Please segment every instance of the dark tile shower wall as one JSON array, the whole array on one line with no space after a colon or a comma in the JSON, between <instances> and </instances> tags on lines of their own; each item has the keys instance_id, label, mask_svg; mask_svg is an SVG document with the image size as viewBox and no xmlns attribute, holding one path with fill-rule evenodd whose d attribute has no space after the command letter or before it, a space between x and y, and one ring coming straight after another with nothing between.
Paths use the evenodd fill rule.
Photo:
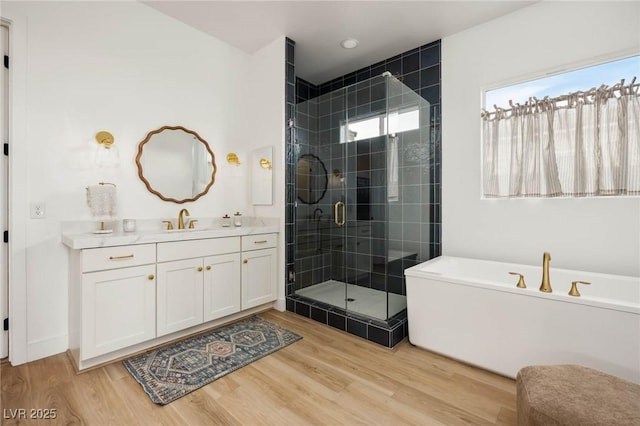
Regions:
<instances>
[{"instance_id":1,"label":"dark tile shower wall","mask_svg":"<svg viewBox=\"0 0 640 426\"><path fill-rule=\"evenodd\" d=\"M286 37L285 58L286 65L285 74L286 83L285 106L285 141L285 152L286 174L285 178L286 192L285 226L286 258L286 294L290 295L294 293L295 275L295 204L296 199L295 184L295 163L296 159L295 146L295 129L293 125L295 116L296 91L295 74L295 42ZM288 302L287 304L287 310L291 310Z\"/></svg>"},{"instance_id":2,"label":"dark tile shower wall","mask_svg":"<svg viewBox=\"0 0 640 426\"><path fill-rule=\"evenodd\" d=\"M300 196L295 209L296 219L296 250L295 273L296 288L299 289L331 279L331 256L329 250L329 241L327 233L330 227L329 217L330 209L327 193L317 194L318 200L304 200ZM296 171L298 178L311 179L315 176L325 176L328 184L331 169L327 155L327 150L320 148L318 142L318 103L316 99L305 102L298 102L296 106L296 152L299 159L310 159L315 163L309 165L308 173L301 169ZM301 90L297 84L297 93ZM306 90L305 94L310 94L310 90ZM308 218L318 218L312 221Z\"/></svg>"},{"instance_id":3,"label":"dark tile shower wall","mask_svg":"<svg viewBox=\"0 0 640 426\"><path fill-rule=\"evenodd\" d=\"M341 279L405 295L403 269L440 254L440 41L436 41L316 86L299 78L295 80L295 101L309 110L299 111L297 129L287 132L287 265L288 272L286 309L391 348L407 335L406 311L385 322L362 319L337 308L295 297L294 279L297 288L331 278ZM374 155L379 144L383 148L385 143L369 140L364 143L347 144L347 156L342 158L328 146L321 144L331 136L318 130L339 119L331 115L331 108L338 109L342 100L328 96L333 91L381 74L387 70L430 103L429 121L421 131L429 133L429 154L415 153L416 142L425 141L418 130L399 135L400 192L398 202L389 207L388 228L389 246L405 253L418 253L414 256L400 256L388 263L374 247L375 239L367 250L352 252L353 267L347 270L347 277L338 277L333 270L327 270L327 254L308 251L311 255L300 259L295 263L295 246L309 243L303 239L294 240L296 234L295 183L295 154L312 153L327 160L328 173L342 169L340 161L358 161L358 155ZM355 94L358 104L358 113L375 111L380 106L370 87ZM287 112L289 117L294 117L290 101L290 72L294 73L293 42L287 39ZM298 207L298 214L310 215L315 208L331 213L333 197L328 193L326 204ZM375 229L385 225L376 221L380 214L373 204L369 213L373 218L370 231L374 237L384 233ZM310 232L322 247L331 247L331 239ZM373 265L370 275L359 279L368 268L358 269L357 264ZM365 170L372 182L376 179L375 164ZM334 256L330 264L337 261Z\"/></svg>"},{"instance_id":4,"label":"dark tile shower wall","mask_svg":"<svg viewBox=\"0 0 640 426\"><path fill-rule=\"evenodd\" d=\"M410 223L419 223L422 228L427 227L429 236L429 259L441 255L441 149L440 145L441 91L441 75L440 54L441 42L438 40L356 71L334 79L316 87L318 96L357 82L363 81L388 71L430 103L430 117L431 143L428 162L426 171L424 162L412 164L420 167L423 173L428 173L429 185L428 193L423 193L419 203L427 205L428 214L423 214L419 221L414 222L412 217ZM389 231L397 233L401 232L406 236L417 235L421 233L411 232L411 228L416 229L416 225L412 226L403 226L403 231L398 230L399 221L390 220L396 228ZM311 89L297 92L298 102L305 93L313 94L313 85L297 78L297 88L306 85ZM407 156L408 152L404 150L405 155L401 156L401 161L406 160L405 166L411 167L411 158ZM413 262L404 260L402 269L406 269ZM402 216L395 214L392 210L390 219ZM403 207L407 204L419 204L414 201L409 203L401 202ZM406 214L401 223L407 223ZM409 138L413 135L401 135ZM407 177L411 180L411 173Z\"/></svg>"}]
</instances>

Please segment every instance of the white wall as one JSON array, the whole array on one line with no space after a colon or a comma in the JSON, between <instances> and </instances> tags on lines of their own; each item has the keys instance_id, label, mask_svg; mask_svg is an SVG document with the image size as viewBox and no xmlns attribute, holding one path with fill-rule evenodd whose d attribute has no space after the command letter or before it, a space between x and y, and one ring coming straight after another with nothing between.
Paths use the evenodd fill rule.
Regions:
<instances>
[{"instance_id":1,"label":"white wall","mask_svg":"<svg viewBox=\"0 0 640 426\"><path fill-rule=\"evenodd\" d=\"M480 121L481 89L502 82L512 82L522 77L530 77L561 69L567 65L587 62L591 59L613 57L623 51L640 51L640 2L542 2L442 40L442 119L443 163L442 204L443 254L538 265L544 251L551 251L552 267L640 276L640 198L516 200L481 200Z\"/></svg>"},{"instance_id":2,"label":"white wall","mask_svg":"<svg viewBox=\"0 0 640 426\"><path fill-rule=\"evenodd\" d=\"M273 150L272 170L273 174L273 204L269 206L265 205L253 206L251 212L254 217L280 217L279 253L278 290L278 300L276 307L281 310L286 310L285 296L285 266L286 262L285 253L286 246L285 241L285 148L285 54L286 40L283 36L257 52L253 56L253 63L249 77L253 85L251 100L253 111L250 124L243 129L243 134L250 138L255 148L271 146ZM258 164L251 164L252 170L258 170ZM251 159L251 154L247 153L246 159Z\"/></svg>"},{"instance_id":3,"label":"white wall","mask_svg":"<svg viewBox=\"0 0 640 426\"><path fill-rule=\"evenodd\" d=\"M67 350L67 251L61 243L61 221L91 219L85 200L85 187L103 180L117 184L120 216L142 219L175 218L180 208L187 207L193 217L217 217L238 211L251 215L248 163L237 167L226 163L227 152L237 152L242 160L248 158L252 149L266 145L282 146L282 118L260 125L267 137L256 137L251 124L258 107L277 107L283 116L284 88L277 93L252 81L254 65L284 63L284 38L279 40L253 57L164 15L138 2L3 2L2 16L13 21L12 30L12 163L12 285L19 300L22 292L26 293L26 316L20 319L20 305L12 313L12 338L19 341L12 348L11 362L20 363ZM164 202L149 192L138 178L134 160L138 144L148 132L164 125L180 125L195 131L211 145L218 167L216 181L206 196L185 205ZM120 168L113 170L97 169L90 161L95 145L94 135L99 129L111 132L120 151ZM28 206L34 202L46 203L46 219L28 219ZM271 68L269 78L284 80L284 64L281 69ZM26 340L25 351L20 348L21 339ZM281 213L274 209L269 216L277 216Z\"/></svg>"}]
</instances>

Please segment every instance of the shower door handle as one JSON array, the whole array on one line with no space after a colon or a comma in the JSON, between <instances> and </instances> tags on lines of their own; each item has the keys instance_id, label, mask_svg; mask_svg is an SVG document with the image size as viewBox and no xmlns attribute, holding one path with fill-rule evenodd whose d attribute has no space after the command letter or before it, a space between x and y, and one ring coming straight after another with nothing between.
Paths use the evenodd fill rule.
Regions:
<instances>
[{"instance_id":1,"label":"shower door handle","mask_svg":"<svg viewBox=\"0 0 640 426\"><path fill-rule=\"evenodd\" d=\"M340 201L339 201L335 203L334 208L334 221L336 225L340 227L344 225L346 220L346 207L344 202ZM342 210L342 217L343 218L339 219L340 214L339 213L340 210Z\"/></svg>"}]
</instances>

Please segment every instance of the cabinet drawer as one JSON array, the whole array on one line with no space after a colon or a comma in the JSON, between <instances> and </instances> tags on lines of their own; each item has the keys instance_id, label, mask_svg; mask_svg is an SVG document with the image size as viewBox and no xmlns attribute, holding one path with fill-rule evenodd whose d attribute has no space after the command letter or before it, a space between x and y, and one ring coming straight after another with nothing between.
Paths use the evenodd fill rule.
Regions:
<instances>
[{"instance_id":1,"label":"cabinet drawer","mask_svg":"<svg viewBox=\"0 0 640 426\"><path fill-rule=\"evenodd\" d=\"M162 243L158 243L157 254L157 261L162 262L199 257L237 252L240 252L240 237L224 237L222 238L215 238L196 240L178 241Z\"/></svg>"},{"instance_id":2,"label":"cabinet drawer","mask_svg":"<svg viewBox=\"0 0 640 426\"><path fill-rule=\"evenodd\" d=\"M144 244L140 245L123 246L86 249L82 250L82 272L86 272L104 270L149 264L156 262L156 244Z\"/></svg>"},{"instance_id":3,"label":"cabinet drawer","mask_svg":"<svg viewBox=\"0 0 640 426\"><path fill-rule=\"evenodd\" d=\"M273 233L274 234L260 234L254 235L242 236L242 241L241 245L242 247L242 251L247 251L268 248L277 247L277 234Z\"/></svg>"}]
</instances>

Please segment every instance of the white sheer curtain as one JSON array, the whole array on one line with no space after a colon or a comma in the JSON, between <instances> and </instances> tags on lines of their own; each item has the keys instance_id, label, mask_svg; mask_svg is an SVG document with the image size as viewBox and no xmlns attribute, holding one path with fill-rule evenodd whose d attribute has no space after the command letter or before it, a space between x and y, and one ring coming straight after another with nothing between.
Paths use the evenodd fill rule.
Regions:
<instances>
[{"instance_id":1,"label":"white sheer curtain","mask_svg":"<svg viewBox=\"0 0 640 426\"><path fill-rule=\"evenodd\" d=\"M485 197L494 198L640 195L640 102L639 87L634 78L631 84L624 86L624 80L612 87L605 86L585 92L573 93L553 99L547 98L540 100L533 98L523 105L510 103L510 108L482 112L483 138L483 193Z\"/></svg>"}]
</instances>

